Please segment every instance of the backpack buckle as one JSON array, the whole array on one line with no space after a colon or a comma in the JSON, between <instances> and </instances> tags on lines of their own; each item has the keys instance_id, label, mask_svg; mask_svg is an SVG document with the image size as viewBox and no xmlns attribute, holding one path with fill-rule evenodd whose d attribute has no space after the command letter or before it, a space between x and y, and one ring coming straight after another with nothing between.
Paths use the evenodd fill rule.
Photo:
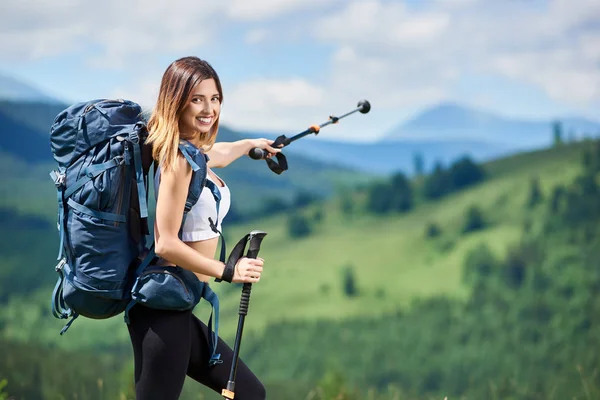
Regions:
<instances>
[{"instance_id":1,"label":"backpack buckle","mask_svg":"<svg viewBox=\"0 0 600 400\"><path fill-rule=\"evenodd\" d=\"M55 267L55 271L59 272L60 271L62 270L64 266L67 262L65 258L62 258L59 262Z\"/></svg>"},{"instance_id":2,"label":"backpack buckle","mask_svg":"<svg viewBox=\"0 0 600 400\"><path fill-rule=\"evenodd\" d=\"M139 134L138 134L137 130L135 130L129 133L129 135L130 141L135 144L138 144L140 140Z\"/></svg>"},{"instance_id":3,"label":"backpack buckle","mask_svg":"<svg viewBox=\"0 0 600 400\"><path fill-rule=\"evenodd\" d=\"M50 175L57 189L65 186L66 174L62 174L56 171L51 171Z\"/></svg>"}]
</instances>

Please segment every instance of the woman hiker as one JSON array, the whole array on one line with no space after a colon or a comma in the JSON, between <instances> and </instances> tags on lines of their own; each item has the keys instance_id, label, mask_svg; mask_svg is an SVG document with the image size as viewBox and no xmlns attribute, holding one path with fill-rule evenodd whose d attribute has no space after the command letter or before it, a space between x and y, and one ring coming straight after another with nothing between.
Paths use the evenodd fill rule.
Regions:
<instances>
[{"instance_id":1,"label":"woman hiker","mask_svg":"<svg viewBox=\"0 0 600 400\"><path fill-rule=\"evenodd\" d=\"M273 141L265 139L253 139L216 143L223 94L219 77L209 63L196 57L185 57L175 61L168 67L163 75L157 102L148 123L148 141L153 146L152 155L160 170L159 179L155 182L157 195L156 207L155 236L156 266L177 266L190 271L207 284L210 278L224 278L225 263L214 259L222 220L230 207L230 192L226 183L211 170L224 167L255 148L265 149L271 156L281 150L271 147ZM141 400L156 399L165 400L178 399L187 376L220 393L227 383L234 351L222 340L218 339L215 353L220 354L218 362L211 362L211 350L209 346L209 330L206 324L198 319L191 311L170 311L154 309L138 304L129 311L129 331L134 353L136 399ZM208 155L207 179L216 185L221 195L220 206L217 214L216 201L208 188L204 188L198 201L187 214L180 236L179 232L193 169L178 148L181 139ZM265 387L240 359L236 377L236 400L257 400L266 398ZM259 283L265 260L242 257L235 265L231 281L237 283Z\"/></svg>"}]
</instances>

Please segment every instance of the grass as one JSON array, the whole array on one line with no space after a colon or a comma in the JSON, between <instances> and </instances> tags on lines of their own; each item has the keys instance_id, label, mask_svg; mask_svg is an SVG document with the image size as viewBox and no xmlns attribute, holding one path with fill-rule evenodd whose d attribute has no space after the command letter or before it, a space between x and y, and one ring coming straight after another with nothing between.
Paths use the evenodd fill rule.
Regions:
<instances>
[{"instance_id":1,"label":"grass","mask_svg":"<svg viewBox=\"0 0 600 400\"><path fill-rule=\"evenodd\" d=\"M468 294L468 288L462 284L462 265L468 252L483 242L499 255L519 239L528 211L525 207L531 177L538 177L544 195L548 196L553 186L570 181L580 170L581 151L585 143L519 155L485 164L489 177L484 183L434 202L419 202L412 212L404 214L376 216L358 212L350 218L341 213L338 198L305 210L311 216L320 207L324 216L311 236L300 240L289 239L287 232L287 214L270 217L242 225L225 227L229 252L239 238L251 230L258 229L268 232L259 255L266 259L263 280L253 288L245 332L264 333L268 325L284 320L340 319L389 313L405 308L416 298L440 295L462 298ZM92 321L80 318L63 338L57 334L66 321L59 321L48 315L50 292L45 289L24 299L13 299L0 312L0 320L6 321L2 333L8 337L34 340L71 348L77 344L87 347L128 342L127 330L120 317L104 321ZM231 341L236 329L240 290L225 284L212 283L211 287L219 294L221 305L221 335ZM461 233L466 210L473 205L480 207L489 222L486 229L465 235ZM357 297L349 298L344 295L342 272L346 266L353 266L359 293ZM431 239L426 238L425 231L431 221L441 228L441 236ZM210 311L207 303L202 302L195 311L202 318L208 318ZM242 201L233 190L234 201ZM48 260L48 269L52 267L52 260Z\"/></svg>"},{"instance_id":2,"label":"grass","mask_svg":"<svg viewBox=\"0 0 600 400\"><path fill-rule=\"evenodd\" d=\"M334 202L329 202L321 206L324 212L324 220L310 237L300 240L289 240L286 230L286 216L279 216L227 229L230 244L252 229L260 229L267 232L260 254L266 261L263 279L253 289L250 312L245 329L263 331L267 325L283 319L288 320L324 318L335 319L392 312L407 305L416 297L444 295L460 298L466 295L468 289L461 282L463 259L472 248L483 242L499 254L503 254L507 247L518 241L523 228L523 222L530 211L525 207L531 178L538 177L543 194L548 196L553 186L570 181L579 172L582 144L567 147L534 152L496 161L485 166L491 177L482 184L438 201L419 204L413 212L403 215L379 217L361 214L349 219L343 216ZM212 285L220 295L222 311L222 328L224 332L234 332L239 294L219 285ZM460 234L466 210L471 204L480 207L489 220L490 228L467 235ZM348 265L353 265L360 293L357 298L347 298L342 292L342 268ZM434 240L425 238L425 229L428 222L435 222L442 230L442 235ZM200 305L199 314L204 312Z\"/></svg>"}]
</instances>

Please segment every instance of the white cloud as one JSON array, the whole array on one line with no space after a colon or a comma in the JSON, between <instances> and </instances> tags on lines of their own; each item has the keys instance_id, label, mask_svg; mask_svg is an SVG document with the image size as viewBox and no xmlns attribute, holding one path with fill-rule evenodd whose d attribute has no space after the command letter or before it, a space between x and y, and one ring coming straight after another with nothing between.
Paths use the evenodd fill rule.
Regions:
<instances>
[{"instance_id":1,"label":"white cloud","mask_svg":"<svg viewBox=\"0 0 600 400\"><path fill-rule=\"evenodd\" d=\"M355 45L372 46L376 48L396 49L405 46L413 48L433 41L442 34L449 24L449 15L444 13L430 11L420 12L413 12L402 3L385 3L374 0L367 1L355 1L351 3L342 11L320 19L316 26L315 32L317 37L323 40Z\"/></svg>"},{"instance_id":2,"label":"white cloud","mask_svg":"<svg viewBox=\"0 0 600 400\"><path fill-rule=\"evenodd\" d=\"M585 0L556 0L549 2L486 2L479 0L439 0L414 9L401 2L366 0L336 5L335 12L318 13L311 20L289 19L283 25L268 24L248 29L244 39L246 43L260 43L268 36L272 42L284 45L290 31L304 31L320 42L333 48L330 58L312 78L279 77L275 80L265 76L237 85L226 97L224 117L232 126L247 129L289 130L307 120L322 118L324 110L345 110L360 99L368 98L374 106L374 114L385 109L399 120L410 110L452 98L453 85L460 79L473 73L501 76L541 88L553 99L585 105L600 100L599 86L600 44L598 26L600 12L595 14L600 2ZM233 18L267 18L271 15L282 15L301 6L296 0L283 1L267 12L263 2L238 3L234 0L229 11ZM277 64L278 53L267 53ZM488 93L486 97L493 105L493 93Z\"/></svg>"},{"instance_id":3,"label":"white cloud","mask_svg":"<svg viewBox=\"0 0 600 400\"><path fill-rule=\"evenodd\" d=\"M223 6L226 10L227 15L236 20L241 20L254 21L261 20L288 15L298 11L321 8L326 7L332 4L339 2L343 0L279 0L275 1L271 0L231 0L229 1L222 1Z\"/></svg>"},{"instance_id":4,"label":"white cloud","mask_svg":"<svg viewBox=\"0 0 600 400\"><path fill-rule=\"evenodd\" d=\"M576 62L581 59L581 52L573 49L557 50L553 52L535 52L518 54L500 55L494 58L492 68L509 77L532 83L544 88L551 97L577 103L586 103L600 98L600 71L589 64L581 64Z\"/></svg>"},{"instance_id":5,"label":"white cloud","mask_svg":"<svg viewBox=\"0 0 600 400\"><path fill-rule=\"evenodd\" d=\"M288 130L306 121L312 116L316 116L319 110L323 108L327 101L327 95L324 89L299 78L293 78L286 80L279 80L259 79L243 83L235 87L227 94L223 108L223 121L233 127L238 127L242 129L255 129L268 128L272 130Z\"/></svg>"},{"instance_id":6,"label":"white cloud","mask_svg":"<svg viewBox=\"0 0 600 400\"><path fill-rule=\"evenodd\" d=\"M207 45L221 52L219 62L234 66L228 72L225 97L224 118L239 128L291 129L313 119L322 119L324 110L346 110L362 98L370 99L374 107L371 115L400 119L408 112L444 99L452 99L458 82L464 83L474 74L485 77L502 77L543 90L550 98L588 110L600 102L600 0L540 0L522 1L434 0L423 2L380 0L229 0L209 2L134 0L128 2L109 0L95 5L75 0L46 1L29 0L3 4L0 16L0 51L9 61L38 60L59 54L86 55L88 66L95 68L117 68L127 76L141 64L145 75L132 74L129 82L117 89L108 88L151 105L155 98L163 69L158 68L155 61L161 56L177 53L204 52ZM297 55L306 60L307 72L302 72L303 64L287 72L292 46L299 46ZM494 91L485 94L487 104L494 105ZM269 64L245 58L257 54ZM238 46L254 46L251 52ZM312 48L318 49L318 56L311 53ZM330 53L323 57L323 48ZM259 64L263 70L252 69Z\"/></svg>"},{"instance_id":7,"label":"white cloud","mask_svg":"<svg viewBox=\"0 0 600 400\"><path fill-rule=\"evenodd\" d=\"M220 12L220 5L210 5L214 2L190 2L182 0L172 0L167 3L154 1L132 0L125 2L118 0L107 0L100 3L89 3L72 0L49 1L29 0L21 2L13 2L3 5L3 12L0 18L0 52L14 60L32 60L46 57L94 50L95 54L89 61L92 65L113 68L127 65L138 56L160 52L185 51L193 49L213 39L217 22L213 17Z\"/></svg>"},{"instance_id":8,"label":"white cloud","mask_svg":"<svg viewBox=\"0 0 600 400\"><path fill-rule=\"evenodd\" d=\"M353 2L336 15L324 16L316 25L315 38L338 47L331 60L331 69L336 90L342 90L344 82L360 83L377 88L381 95L382 104L391 108L418 103L425 104L451 95L452 86L457 79L472 73L501 76L536 86L558 101L586 103L600 100L600 10L600 2L596 0L556 0L544 2L488 2L473 0L440 0L413 9L403 3L371 0Z\"/></svg>"}]
</instances>

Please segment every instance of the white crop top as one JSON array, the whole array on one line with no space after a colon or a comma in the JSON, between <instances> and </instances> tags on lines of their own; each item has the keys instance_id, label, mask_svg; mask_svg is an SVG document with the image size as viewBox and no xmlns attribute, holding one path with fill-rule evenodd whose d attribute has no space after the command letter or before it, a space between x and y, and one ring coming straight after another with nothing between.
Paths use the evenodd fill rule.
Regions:
<instances>
[{"instance_id":1,"label":"white crop top","mask_svg":"<svg viewBox=\"0 0 600 400\"><path fill-rule=\"evenodd\" d=\"M188 213L183 226L182 235L182 241L189 242L204 240L220 236L210 228L209 217L216 223L217 230L221 231L221 224L230 207L231 201L230 191L227 185L220 187L218 182L214 182L207 173L207 179L215 183L220 192L221 196L217 220L216 201L209 187L204 187L197 202ZM217 179L224 183L221 178Z\"/></svg>"},{"instance_id":2,"label":"white crop top","mask_svg":"<svg viewBox=\"0 0 600 400\"><path fill-rule=\"evenodd\" d=\"M211 239L219 236L219 234L213 231L210 226L209 217L216 223L217 230L221 231L221 224L224 218L230 209L231 199L231 195L228 187L221 178L217 177L224 184L223 188L219 186L220 182L214 182L207 172L207 179L214 183L217 187L220 193L221 197L218 214L218 221L217 217L216 201L210 188L205 186L201 192L200 197L196 203L187 214L182 231L182 241L189 242ZM155 179L155 191L157 197L160 178L160 174L156 174Z\"/></svg>"}]
</instances>

